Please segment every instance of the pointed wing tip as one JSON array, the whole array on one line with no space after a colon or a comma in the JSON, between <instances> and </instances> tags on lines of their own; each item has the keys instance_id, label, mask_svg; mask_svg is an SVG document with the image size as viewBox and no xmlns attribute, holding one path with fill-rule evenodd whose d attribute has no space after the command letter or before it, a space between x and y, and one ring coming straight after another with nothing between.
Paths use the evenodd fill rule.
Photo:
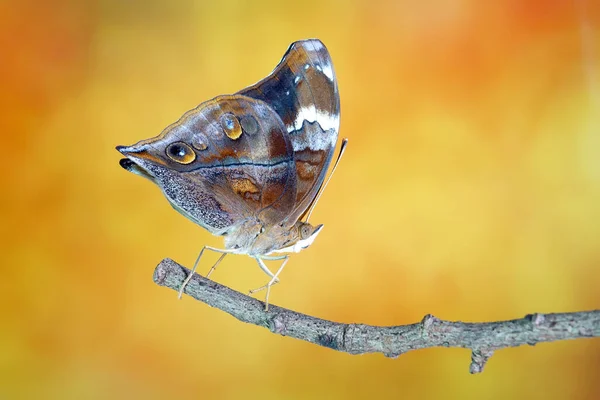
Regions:
<instances>
[{"instance_id":1,"label":"pointed wing tip","mask_svg":"<svg viewBox=\"0 0 600 400\"><path fill-rule=\"evenodd\" d=\"M301 47L308 48L312 51L317 50L319 50L319 48L323 48L326 49L326 47L322 41L320 39L316 38L309 38L307 39L299 40L294 42L290 45L290 49Z\"/></svg>"}]
</instances>

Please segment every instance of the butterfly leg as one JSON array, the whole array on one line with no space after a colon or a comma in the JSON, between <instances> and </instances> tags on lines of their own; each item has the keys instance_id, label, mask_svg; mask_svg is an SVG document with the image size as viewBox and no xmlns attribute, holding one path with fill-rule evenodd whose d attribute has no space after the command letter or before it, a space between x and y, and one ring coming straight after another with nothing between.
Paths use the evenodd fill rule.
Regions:
<instances>
[{"instance_id":1,"label":"butterfly leg","mask_svg":"<svg viewBox=\"0 0 600 400\"><path fill-rule=\"evenodd\" d=\"M217 266L228 253L231 253L231 251L216 248L208 246L204 246L201 250L198 256L190 273L186 278L182 284L178 293L178 298L181 299L184 290L187 285L195 273L198 264L205 250L210 250L218 253L222 253L221 257L217 261L213 266L207 275L207 277L215 270Z\"/></svg>"},{"instance_id":2,"label":"butterfly leg","mask_svg":"<svg viewBox=\"0 0 600 400\"><path fill-rule=\"evenodd\" d=\"M216 268L223 259L228 253L223 253L211 268L208 273L207 272L206 278L209 278L212 273L213 272L214 272Z\"/></svg>"},{"instance_id":3,"label":"butterfly leg","mask_svg":"<svg viewBox=\"0 0 600 400\"><path fill-rule=\"evenodd\" d=\"M250 290L250 294L253 294L264 289L268 290L265 297L265 311L268 311L269 299L270 291L272 286L280 282L278 277L287 263L289 256L285 255L286 256L274 257L263 257L264 259L273 260L284 260L275 274L272 274L270 270L266 266L261 258L255 257L261 269L270 276L271 276L271 280L265 285L255 289Z\"/></svg>"},{"instance_id":4,"label":"butterfly leg","mask_svg":"<svg viewBox=\"0 0 600 400\"><path fill-rule=\"evenodd\" d=\"M255 257L256 261L258 262L259 266L263 272L265 272L269 277L274 278L275 278L275 274L272 273L265 264L263 260L263 259L272 260L280 260L285 258L285 256L274 258L267 258L263 256L263 258L261 258ZM267 288L267 284L258 288L249 291L250 294L252 294ZM279 281L277 278L275 284Z\"/></svg>"}]
</instances>

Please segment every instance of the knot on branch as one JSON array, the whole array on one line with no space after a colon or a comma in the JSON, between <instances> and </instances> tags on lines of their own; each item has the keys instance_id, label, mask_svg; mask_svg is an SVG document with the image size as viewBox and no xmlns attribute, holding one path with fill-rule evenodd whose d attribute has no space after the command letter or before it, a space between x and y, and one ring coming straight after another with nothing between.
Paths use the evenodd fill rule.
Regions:
<instances>
[{"instance_id":1,"label":"knot on branch","mask_svg":"<svg viewBox=\"0 0 600 400\"><path fill-rule=\"evenodd\" d=\"M422 319L421 324L421 334L422 338L427 339L435 324L440 322L440 320L434 316L430 314L428 314Z\"/></svg>"},{"instance_id":2,"label":"knot on branch","mask_svg":"<svg viewBox=\"0 0 600 400\"><path fill-rule=\"evenodd\" d=\"M274 317L269 319L268 322L268 327L271 332L285 336L287 328L285 327L287 326L286 321L285 315L281 314L276 314Z\"/></svg>"},{"instance_id":3,"label":"knot on branch","mask_svg":"<svg viewBox=\"0 0 600 400\"><path fill-rule=\"evenodd\" d=\"M535 327L538 327L542 325L546 322L546 318L544 314L539 313L535 313L533 314L529 314L525 317L530 320Z\"/></svg>"},{"instance_id":4,"label":"knot on branch","mask_svg":"<svg viewBox=\"0 0 600 400\"><path fill-rule=\"evenodd\" d=\"M493 350L483 349L472 350L471 362L470 367L470 373L473 374L481 373L490 357L494 354Z\"/></svg>"}]
</instances>

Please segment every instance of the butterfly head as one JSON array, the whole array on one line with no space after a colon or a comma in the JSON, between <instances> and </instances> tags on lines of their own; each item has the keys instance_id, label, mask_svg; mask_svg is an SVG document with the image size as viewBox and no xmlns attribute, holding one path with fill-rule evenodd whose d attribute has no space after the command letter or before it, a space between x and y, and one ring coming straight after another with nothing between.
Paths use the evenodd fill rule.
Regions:
<instances>
[{"instance_id":1,"label":"butterfly head","mask_svg":"<svg viewBox=\"0 0 600 400\"><path fill-rule=\"evenodd\" d=\"M257 240L258 245L262 242L272 244L271 252L284 253L296 253L309 247L323 228L323 224L315 226L308 223L298 221L295 225L288 229L286 229L279 225L275 226L270 229L265 231Z\"/></svg>"}]
</instances>

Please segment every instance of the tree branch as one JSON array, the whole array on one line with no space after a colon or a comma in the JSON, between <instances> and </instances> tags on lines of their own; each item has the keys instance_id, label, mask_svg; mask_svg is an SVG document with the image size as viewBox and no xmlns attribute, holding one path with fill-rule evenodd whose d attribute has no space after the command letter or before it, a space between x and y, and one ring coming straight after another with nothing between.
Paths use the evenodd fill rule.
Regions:
<instances>
[{"instance_id":1,"label":"tree branch","mask_svg":"<svg viewBox=\"0 0 600 400\"><path fill-rule=\"evenodd\" d=\"M394 358L408 351L432 347L457 347L470 349L472 353L470 373L481 373L487 361L497 349L561 340L600 336L600 310L569 313L545 314L533 314L514 320L484 323L467 323L442 320L427 314L421 322L408 325L381 327L362 324L345 324L324 320L272 305L264 312L264 303L199 275L195 274L186 287L184 292L195 299L226 312L241 321L268 328L273 333L292 337L351 354L380 353ZM156 284L178 291L190 271L172 260L164 259L155 270L153 279Z\"/></svg>"}]
</instances>

